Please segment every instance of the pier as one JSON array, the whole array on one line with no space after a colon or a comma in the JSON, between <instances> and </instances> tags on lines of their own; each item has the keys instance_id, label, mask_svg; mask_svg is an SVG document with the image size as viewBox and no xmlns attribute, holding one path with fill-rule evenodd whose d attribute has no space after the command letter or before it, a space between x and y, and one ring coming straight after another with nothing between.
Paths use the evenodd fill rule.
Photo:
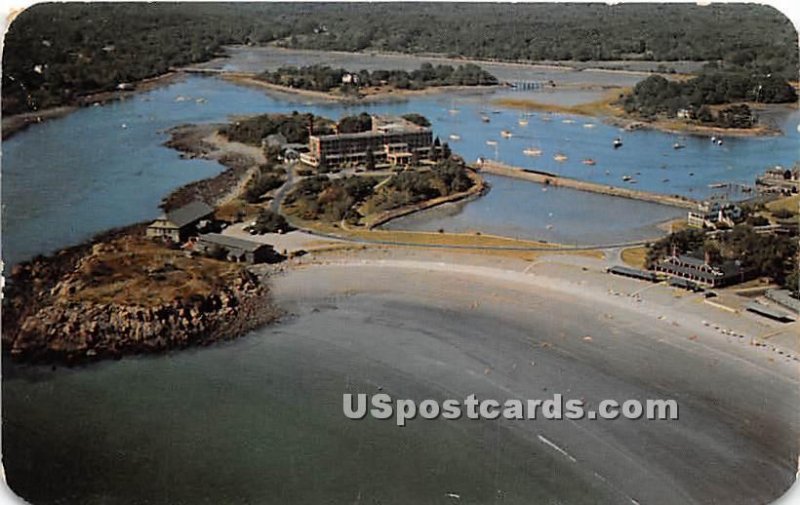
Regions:
<instances>
[{"instance_id":1,"label":"pier","mask_svg":"<svg viewBox=\"0 0 800 505\"><path fill-rule=\"evenodd\" d=\"M508 81L504 84L514 91L534 91L548 87L554 87L555 83L551 80L552 81L534 81L520 80L518 81Z\"/></svg>"},{"instance_id":2,"label":"pier","mask_svg":"<svg viewBox=\"0 0 800 505\"><path fill-rule=\"evenodd\" d=\"M678 195L668 195L602 184L565 177L546 172L526 169L488 160L482 162L474 167L480 172L508 177L512 177L555 187L563 187L612 196L656 203L683 208L696 209L699 201Z\"/></svg>"}]
</instances>

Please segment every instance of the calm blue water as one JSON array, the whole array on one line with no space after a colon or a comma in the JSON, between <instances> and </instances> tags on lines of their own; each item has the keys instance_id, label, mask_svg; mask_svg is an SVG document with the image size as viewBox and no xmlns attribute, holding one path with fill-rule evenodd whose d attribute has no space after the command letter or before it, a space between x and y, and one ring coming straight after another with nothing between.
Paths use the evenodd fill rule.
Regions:
<instances>
[{"instance_id":1,"label":"calm blue water","mask_svg":"<svg viewBox=\"0 0 800 505\"><path fill-rule=\"evenodd\" d=\"M385 229L435 231L442 229L449 232L478 232L532 240L536 239L568 245L607 245L656 238L664 233L654 225L684 215L686 210L653 203L617 198L563 188L548 187L504 177L485 176L491 187L490 194L471 202L442 206L391 221L385 225Z\"/></svg>"},{"instance_id":2,"label":"calm blue water","mask_svg":"<svg viewBox=\"0 0 800 505\"><path fill-rule=\"evenodd\" d=\"M452 134L462 139L451 142L453 149L471 161L480 156L495 157L494 147L486 144L487 139L497 141L497 158L508 163L621 186L621 177L628 174L637 179L639 189L701 197L709 194L708 184L725 181L753 182L753 175L774 164L790 165L797 159L798 111L781 117L786 136L756 139L726 139L725 146L714 146L702 137L681 139L687 148L677 151L671 148L678 136L646 131L623 133L594 119L554 115L551 121L543 121L540 115L531 116L526 127L518 125L519 112L490 106L491 95L479 94L427 96L403 102L350 106L306 102L234 85L218 79L192 76L178 83L105 106L82 109L62 119L46 122L16 135L2 144L3 258L10 264L80 242L103 230L156 217L160 200L173 188L217 173L221 167L213 162L180 159L177 153L160 145L167 137L163 130L182 123L224 121L231 115L305 110L335 118L364 110L380 113L420 112L430 118L437 134L446 142ZM514 214L521 207L512 203L494 205L495 197L528 198L525 191L513 192L490 192L482 204ZM524 147L541 147L543 156L534 159L523 154ZM611 148L612 139L620 135L626 145L617 151ZM570 201L552 201L557 217ZM480 121L481 111L496 111L488 124ZM555 162L552 157L557 151L569 157L565 163ZM581 158L594 158L598 164L592 168L581 163ZM542 222L531 218L531 233L541 229ZM512 139L501 139L500 132L505 129L514 132ZM564 232L570 224L555 223ZM596 124L594 128L583 128L584 123ZM587 212L594 212L594 207L582 207ZM191 99L175 101L180 95ZM207 103L195 102L201 96Z\"/></svg>"}]
</instances>

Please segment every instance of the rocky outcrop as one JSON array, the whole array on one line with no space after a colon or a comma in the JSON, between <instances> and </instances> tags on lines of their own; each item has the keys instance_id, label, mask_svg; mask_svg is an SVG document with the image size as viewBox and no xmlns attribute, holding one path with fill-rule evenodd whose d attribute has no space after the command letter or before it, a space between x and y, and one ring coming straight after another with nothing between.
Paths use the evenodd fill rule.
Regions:
<instances>
[{"instance_id":1,"label":"rocky outcrop","mask_svg":"<svg viewBox=\"0 0 800 505\"><path fill-rule=\"evenodd\" d=\"M18 331L4 342L11 356L29 361L59 361L74 362L91 359L161 351L234 338L254 328L278 318L278 311L270 306L268 289L244 277L237 285L189 302L175 302L147 308L114 304L99 304L87 302L70 302L68 298L56 296L54 302L31 314L20 322Z\"/></svg>"},{"instance_id":2,"label":"rocky outcrop","mask_svg":"<svg viewBox=\"0 0 800 505\"><path fill-rule=\"evenodd\" d=\"M188 293L183 297L146 304L103 302L81 296L93 282L92 277L81 273L84 264L93 256L92 250L109 246L102 242L19 265L12 274L3 309L3 351L14 359L31 362L73 363L132 354L158 352L235 338L259 326L276 320L281 312L271 304L269 289L260 279L243 268L208 289Z\"/></svg>"}]
</instances>

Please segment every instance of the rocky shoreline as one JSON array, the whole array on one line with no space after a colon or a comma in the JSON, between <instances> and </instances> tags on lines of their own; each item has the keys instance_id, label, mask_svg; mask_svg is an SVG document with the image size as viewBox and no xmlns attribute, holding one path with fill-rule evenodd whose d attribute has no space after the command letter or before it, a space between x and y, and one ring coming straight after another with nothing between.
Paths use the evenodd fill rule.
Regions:
<instances>
[{"instance_id":1,"label":"rocky shoreline","mask_svg":"<svg viewBox=\"0 0 800 505\"><path fill-rule=\"evenodd\" d=\"M93 300L79 295L94 287L94 269L107 263L102 255L127 240L148 240L140 237L145 225L141 224L105 233L89 243L63 250L49 257L40 257L15 267L9 279L3 311L3 346L5 354L18 361L73 364L105 358L119 358L126 355L160 352L235 338L257 327L275 321L282 312L272 304L269 289L263 281L242 267L230 265L234 273L205 292L193 292L185 296L151 303ZM142 268L139 276L156 277L162 273L151 268ZM158 246L177 255L182 253Z\"/></svg>"},{"instance_id":2,"label":"rocky shoreline","mask_svg":"<svg viewBox=\"0 0 800 505\"><path fill-rule=\"evenodd\" d=\"M2 316L3 353L15 360L24 362L73 364L128 355L161 352L236 338L255 328L277 320L282 312L273 305L267 283L242 266L207 259L189 258L181 251L143 238L147 222L101 233L86 243L64 249L48 257L40 256L14 267L7 279ZM163 199L162 207L167 210L201 199L214 205L223 200L246 179L256 160L244 155L219 153L214 145L204 141L219 125L184 125L171 130L172 137L166 144L190 157L214 158L227 168L219 175L182 186ZM162 288L182 296L154 297L151 292ZM119 293L129 288L130 294L110 296L106 292ZM96 299L86 296L86 292L100 292ZM127 262L113 263L121 255Z\"/></svg>"}]
</instances>

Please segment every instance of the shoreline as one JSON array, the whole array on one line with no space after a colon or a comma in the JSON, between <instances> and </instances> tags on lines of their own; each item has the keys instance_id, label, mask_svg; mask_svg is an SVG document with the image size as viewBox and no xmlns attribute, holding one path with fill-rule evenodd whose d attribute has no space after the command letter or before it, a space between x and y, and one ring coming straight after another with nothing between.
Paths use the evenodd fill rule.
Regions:
<instances>
[{"instance_id":1,"label":"shoreline","mask_svg":"<svg viewBox=\"0 0 800 505\"><path fill-rule=\"evenodd\" d=\"M145 353L157 353L237 338L280 317L281 312L272 302L268 284L241 265L200 258L187 258L182 251L157 243L143 235L148 222L105 231L82 243L16 265L8 277L9 284L3 307L3 353L19 362L70 365ZM217 125L181 125L170 130L171 137L165 144L183 154L217 160L225 169L220 174L179 187L163 198L162 209L174 208L199 198L217 206L240 193L259 161L245 151L231 152L220 148L220 139L215 137ZM176 284L173 288L178 294L188 290L188 296L159 300L159 290L165 289L164 282ZM113 276L98 287L84 279L96 269L100 280ZM126 265L132 274L113 280L118 273L112 265ZM154 278L167 277L177 269L181 277L152 284ZM216 268L223 275L207 277Z\"/></svg>"},{"instance_id":2,"label":"shoreline","mask_svg":"<svg viewBox=\"0 0 800 505\"><path fill-rule=\"evenodd\" d=\"M75 111L85 107L94 106L101 106L119 100L123 100L141 93L150 91L158 87L175 82L184 75L182 71L169 71L163 74L131 83L135 86L133 90L124 90L102 91L93 93L76 98L72 103L47 108L36 111L25 112L2 117L2 140L6 140L15 134L25 130L29 127L49 120L64 117Z\"/></svg>"},{"instance_id":3,"label":"shoreline","mask_svg":"<svg viewBox=\"0 0 800 505\"><path fill-rule=\"evenodd\" d=\"M483 194L489 189L488 185L485 181L477 172L467 167L467 175L473 180L473 184L468 190L454 194L436 198L411 205L385 211L371 217L367 216L365 227L370 230L401 217L449 203L452 203L478 197Z\"/></svg>"},{"instance_id":4,"label":"shoreline","mask_svg":"<svg viewBox=\"0 0 800 505\"><path fill-rule=\"evenodd\" d=\"M500 88L501 85L454 86L442 86L430 87L418 90L393 89L366 94L362 96L351 96L339 95L329 92L302 89L289 87L267 82L256 78L256 74L240 72L222 72L216 74L219 78L235 84L289 95L306 97L341 103L351 104L385 102L405 100L410 97L424 96L449 92L484 92Z\"/></svg>"},{"instance_id":5,"label":"shoreline","mask_svg":"<svg viewBox=\"0 0 800 505\"><path fill-rule=\"evenodd\" d=\"M491 101L500 106L524 110L563 114L571 114L598 118L610 125L629 130L643 129L654 130L677 135L689 135L706 137L715 136L742 137L762 137L779 136L785 134L781 130L772 126L760 124L756 127L747 129L735 128L728 128L684 122L676 119L664 119L648 120L636 117L626 113L617 105L615 96L626 92L629 88L613 87L603 99L570 106L543 103L528 99L500 98ZM797 107L797 103L777 104L786 108Z\"/></svg>"}]
</instances>

